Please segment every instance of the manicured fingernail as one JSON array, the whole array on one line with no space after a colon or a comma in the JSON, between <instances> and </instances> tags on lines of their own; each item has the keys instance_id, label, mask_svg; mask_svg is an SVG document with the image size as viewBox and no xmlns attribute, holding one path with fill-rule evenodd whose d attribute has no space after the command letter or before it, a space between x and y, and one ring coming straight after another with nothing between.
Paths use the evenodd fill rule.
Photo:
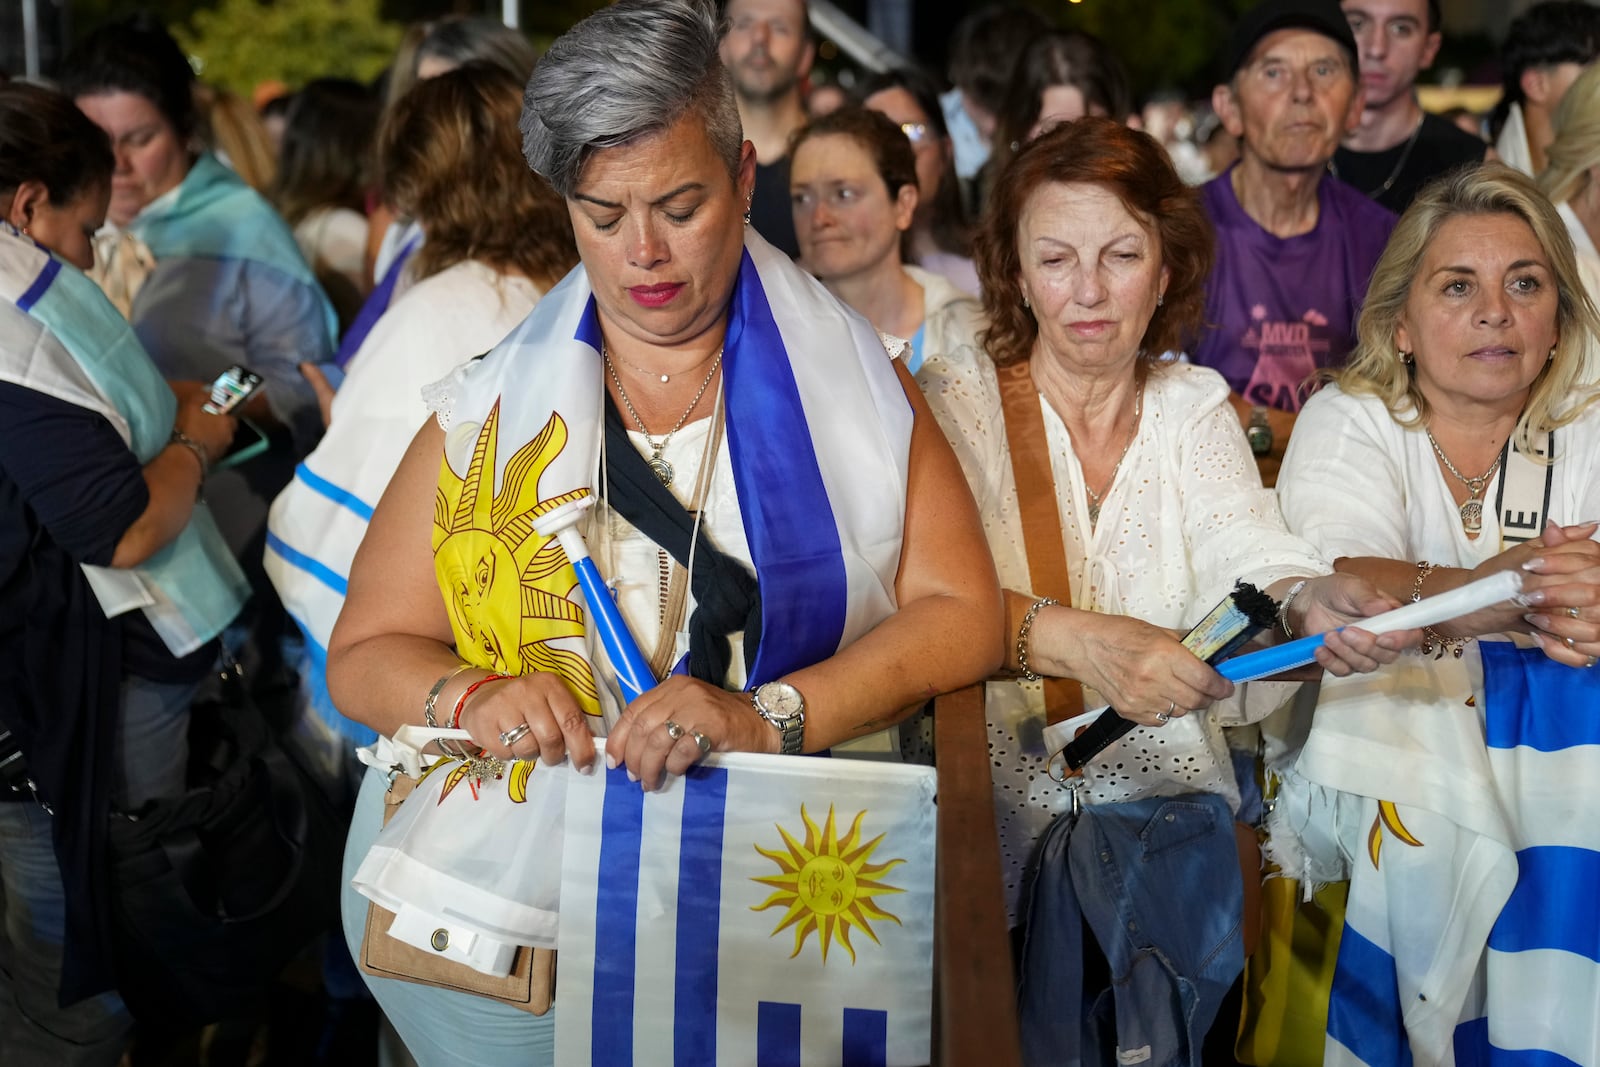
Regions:
<instances>
[{"instance_id":1,"label":"manicured fingernail","mask_svg":"<svg viewBox=\"0 0 1600 1067\"><path fill-rule=\"evenodd\" d=\"M591 776L595 773L596 767L596 762L592 759L577 769L585 776Z\"/></svg>"},{"instance_id":2,"label":"manicured fingernail","mask_svg":"<svg viewBox=\"0 0 1600 1067\"><path fill-rule=\"evenodd\" d=\"M1545 590L1535 590L1525 594L1525 600L1527 604L1535 606L1544 604L1547 599L1547 594Z\"/></svg>"},{"instance_id":3,"label":"manicured fingernail","mask_svg":"<svg viewBox=\"0 0 1600 1067\"><path fill-rule=\"evenodd\" d=\"M640 781L640 779L630 768L627 772L627 776L630 781L636 783Z\"/></svg>"},{"instance_id":4,"label":"manicured fingernail","mask_svg":"<svg viewBox=\"0 0 1600 1067\"><path fill-rule=\"evenodd\" d=\"M608 769L614 770L617 765L617 761L614 755L608 751L605 755L605 762Z\"/></svg>"},{"instance_id":5,"label":"manicured fingernail","mask_svg":"<svg viewBox=\"0 0 1600 1067\"><path fill-rule=\"evenodd\" d=\"M1538 571L1543 565L1545 561L1541 558L1535 558L1525 562L1520 569L1527 571Z\"/></svg>"},{"instance_id":6,"label":"manicured fingernail","mask_svg":"<svg viewBox=\"0 0 1600 1067\"><path fill-rule=\"evenodd\" d=\"M1542 629L1547 628L1549 621L1549 617L1542 614L1527 614L1523 616L1526 622Z\"/></svg>"}]
</instances>

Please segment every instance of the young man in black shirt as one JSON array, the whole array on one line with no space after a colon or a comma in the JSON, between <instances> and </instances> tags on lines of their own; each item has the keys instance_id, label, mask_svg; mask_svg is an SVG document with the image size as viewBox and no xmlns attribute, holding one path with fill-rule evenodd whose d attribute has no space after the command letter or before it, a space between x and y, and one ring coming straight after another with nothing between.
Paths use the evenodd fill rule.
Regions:
<instances>
[{"instance_id":1,"label":"young man in black shirt","mask_svg":"<svg viewBox=\"0 0 1600 1067\"><path fill-rule=\"evenodd\" d=\"M1432 178L1465 164L1482 162L1488 145L1440 117L1426 113L1417 102L1414 86L1420 72L1430 67L1441 45L1439 0L1342 0L1341 6L1358 43L1361 82L1366 96L1359 125L1338 150L1329 168L1336 176L1398 214L1404 211L1419 190Z\"/></svg>"}]
</instances>

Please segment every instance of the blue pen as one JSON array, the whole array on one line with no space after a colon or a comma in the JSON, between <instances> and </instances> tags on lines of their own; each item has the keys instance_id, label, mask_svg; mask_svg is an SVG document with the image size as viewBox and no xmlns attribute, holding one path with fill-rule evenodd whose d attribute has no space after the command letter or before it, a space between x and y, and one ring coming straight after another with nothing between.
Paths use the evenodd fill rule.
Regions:
<instances>
[{"instance_id":1,"label":"blue pen","mask_svg":"<svg viewBox=\"0 0 1600 1067\"><path fill-rule=\"evenodd\" d=\"M534 529L539 536L555 535L573 567L588 604L591 624L601 641L616 673L626 704L657 684L657 680L590 556L583 538L575 527L583 510L592 505L594 499L587 495L559 507L535 520Z\"/></svg>"}]
</instances>

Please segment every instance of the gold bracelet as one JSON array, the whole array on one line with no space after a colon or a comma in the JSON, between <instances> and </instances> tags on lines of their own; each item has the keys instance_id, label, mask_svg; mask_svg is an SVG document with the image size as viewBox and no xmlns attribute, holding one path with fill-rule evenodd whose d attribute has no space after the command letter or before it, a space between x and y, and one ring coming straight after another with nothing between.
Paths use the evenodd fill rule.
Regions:
<instances>
[{"instance_id":1,"label":"gold bracelet","mask_svg":"<svg viewBox=\"0 0 1600 1067\"><path fill-rule=\"evenodd\" d=\"M1441 659L1447 651L1451 652L1454 658L1460 659L1470 638L1460 637L1456 638L1446 637L1430 626L1423 628L1423 639L1417 649L1418 653L1425 656L1431 654L1436 659ZM1413 603L1423 600L1422 589L1425 580L1438 566L1424 560L1418 562L1416 574L1413 581L1411 599Z\"/></svg>"},{"instance_id":2,"label":"gold bracelet","mask_svg":"<svg viewBox=\"0 0 1600 1067\"><path fill-rule=\"evenodd\" d=\"M1029 682L1041 680L1041 676L1033 672L1028 665L1028 645L1034 620L1041 609L1048 606L1059 606L1060 601L1050 597L1042 597L1035 601L1026 612L1019 627L1016 642L1017 660L1022 677Z\"/></svg>"}]
</instances>

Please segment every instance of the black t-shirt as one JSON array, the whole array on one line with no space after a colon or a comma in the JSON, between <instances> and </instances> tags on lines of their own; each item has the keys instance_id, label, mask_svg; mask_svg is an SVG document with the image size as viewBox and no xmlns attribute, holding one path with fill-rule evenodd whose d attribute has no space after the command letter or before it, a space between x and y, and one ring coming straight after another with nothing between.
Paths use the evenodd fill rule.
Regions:
<instances>
[{"instance_id":1,"label":"black t-shirt","mask_svg":"<svg viewBox=\"0 0 1600 1067\"><path fill-rule=\"evenodd\" d=\"M1332 162L1336 177L1354 187L1396 213L1402 213L1424 186L1434 178L1464 165L1482 162L1488 147L1486 143L1436 115L1425 113L1415 142L1407 153L1407 140L1381 152L1358 152L1340 146ZM1395 179L1384 189L1391 176Z\"/></svg>"},{"instance_id":2,"label":"black t-shirt","mask_svg":"<svg viewBox=\"0 0 1600 1067\"><path fill-rule=\"evenodd\" d=\"M798 258L799 248L793 221L790 188L790 158L786 155L771 164L757 164L751 207L752 226L770 243L792 258Z\"/></svg>"}]
</instances>

